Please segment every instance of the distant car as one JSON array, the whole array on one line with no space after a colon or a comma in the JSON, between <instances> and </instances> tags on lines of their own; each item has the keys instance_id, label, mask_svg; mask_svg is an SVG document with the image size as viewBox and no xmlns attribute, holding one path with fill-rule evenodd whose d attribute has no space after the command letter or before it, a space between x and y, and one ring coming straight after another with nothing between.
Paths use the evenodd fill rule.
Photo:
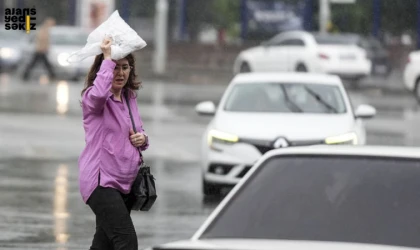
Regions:
<instances>
[{"instance_id":1,"label":"distant car","mask_svg":"<svg viewBox=\"0 0 420 250\"><path fill-rule=\"evenodd\" d=\"M331 75L308 73L242 73L235 76L227 88L217 108L213 102L201 102L196 107L196 113L203 115L214 115L203 135L202 142L202 172L203 194L208 195L219 194L223 187L235 185L264 153L275 148L281 148L321 144L366 144L366 133L362 118L372 118L376 113L376 109L368 105L361 105L354 111L347 93L339 77Z\"/></svg>"},{"instance_id":2,"label":"distant car","mask_svg":"<svg viewBox=\"0 0 420 250\"><path fill-rule=\"evenodd\" d=\"M0 31L0 69L3 71L11 71L16 70L21 62L22 58L22 51L23 45L22 41L25 37L25 33L21 31L9 30L5 30L3 27Z\"/></svg>"},{"instance_id":3,"label":"distant car","mask_svg":"<svg viewBox=\"0 0 420 250\"><path fill-rule=\"evenodd\" d=\"M259 160L242 180L224 199L190 239L149 247L150 250L188 250L192 249L211 250L221 249L228 250L287 250L319 249L332 250L404 250L420 248L419 225L420 197L418 193L420 189L420 153L418 148L369 146L311 146L298 148L278 149L267 153Z\"/></svg>"},{"instance_id":4,"label":"distant car","mask_svg":"<svg viewBox=\"0 0 420 250\"><path fill-rule=\"evenodd\" d=\"M404 83L407 90L413 93L419 103L420 103L420 51L414 51L409 54L407 63L404 70Z\"/></svg>"},{"instance_id":5,"label":"distant car","mask_svg":"<svg viewBox=\"0 0 420 250\"><path fill-rule=\"evenodd\" d=\"M331 34L326 35L301 31L288 31L280 34L259 46L251 48L241 52L236 59L234 65L234 74L242 72L288 72L292 71L305 72L325 73L337 75L344 79L359 80L369 75L371 71L372 64L367 55L366 51L358 46L349 42L346 36Z\"/></svg>"},{"instance_id":6,"label":"distant car","mask_svg":"<svg viewBox=\"0 0 420 250\"><path fill-rule=\"evenodd\" d=\"M388 52L381 43L380 41L373 37L366 37L358 35L355 35L355 41L357 45L366 50L368 58L372 61L372 68L371 75L382 75L387 76L392 72L392 67Z\"/></svg>"},{"instance_id":7,"label":"distant car","mask_svg":"<svg viewBox=\"0 0 420 250\"><path fill-rule=\"evenodd\" d=\"M59 77L76 80L86 76L94 61L94 57L87 58L81 62L72 64L68 63L67 60L71 53L81 49L86 45L89 32L81 28L72 26L55 26L51 29L50 36L50 40L51 44L49 54L48 52L48 57L54 68L58 76ZM27 42L25 53L27 55L32 55L35 49L35 34L33 34ZM25 56L25 67L32 58L32 56Z\"/></svg>"}]
</instances>

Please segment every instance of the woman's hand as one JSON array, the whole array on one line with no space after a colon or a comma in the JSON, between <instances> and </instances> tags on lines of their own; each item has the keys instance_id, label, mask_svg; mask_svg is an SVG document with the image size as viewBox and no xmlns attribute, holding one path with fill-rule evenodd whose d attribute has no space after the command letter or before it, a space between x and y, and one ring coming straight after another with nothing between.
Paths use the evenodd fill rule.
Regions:
<instances>
[{"instance_id":1,"label":"woman's hand","mask_svg":"<svg viewBox=\"0 0 420 250\"><path fill-rule=\"evenodd\" d=\"M131 128L130 131L130 140L132 144L134 147L138 147L143 146L146 142L147 139L145 135L139 132L135 133L134 132Z\"/></svg>"},{"instance_id":2,"label":"woman's hand","mask_svg":"<svg viewBox=\"0 0 420 250\"><path fill-rule=\"evenodd\" d=\"M104 59L109 59L110 61L111 57L111 49L112 39L108 37L106 37L102 42L101 46L100 46L102 51L104 55Z\"/></svg>"}]
</instances>

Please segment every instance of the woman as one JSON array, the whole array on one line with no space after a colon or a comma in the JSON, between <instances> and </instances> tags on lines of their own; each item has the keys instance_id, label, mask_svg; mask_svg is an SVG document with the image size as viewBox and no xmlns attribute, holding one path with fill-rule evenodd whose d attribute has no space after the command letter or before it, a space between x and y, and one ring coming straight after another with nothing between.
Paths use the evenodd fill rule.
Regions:
<instances>
[{"instance_id":1,"label":"woman","mask_svg":"<svg viewBox=\"0 0 420 250\"><path fill-rule=\"evenodd\" d=\"M144 132L137 107L135 90L139 88L140 83L136 82L135 65L134 58L131 54L120 60L116 61L111 60L111 39L107 38L102 41L101 47L103 54L97 55L88 75L86 85L82 92L83 125L84 124L86 145L79 159L79 177L80 191L84 202L89 205L96 216L96 232L90 249L122 249L127 250L138 249L137 236L130 215L131 208L133 204L133 197L130 193L131 187L138 171L138 166L142 160L137 149L146 150L149 145L147 136ZM129 102L138 133L134 134L125 95L128 94Z\"/></svg>"}]
</instances>

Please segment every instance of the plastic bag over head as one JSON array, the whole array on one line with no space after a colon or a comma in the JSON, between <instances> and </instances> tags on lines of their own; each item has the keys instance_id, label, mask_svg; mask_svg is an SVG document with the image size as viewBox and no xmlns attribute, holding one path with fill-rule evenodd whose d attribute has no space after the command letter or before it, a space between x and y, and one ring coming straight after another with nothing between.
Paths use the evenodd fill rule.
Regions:
<instances>
[{"instance_id":1,"label":"plastic bag over head","mask_svg":"<svg viewBox=\"0 0 420 250\"><path fill-rule=\"evenodd\" d=\"M117 9L109 18L89 34L86 45L82 49L71 54L67 60L70 63L79 62L88 57L103 54L100 46L104 38L108 36L112 38L111 53L111 59L118 60L137 50L144 48L147 44L120 16Z\"/></svg>"}]
</instances>

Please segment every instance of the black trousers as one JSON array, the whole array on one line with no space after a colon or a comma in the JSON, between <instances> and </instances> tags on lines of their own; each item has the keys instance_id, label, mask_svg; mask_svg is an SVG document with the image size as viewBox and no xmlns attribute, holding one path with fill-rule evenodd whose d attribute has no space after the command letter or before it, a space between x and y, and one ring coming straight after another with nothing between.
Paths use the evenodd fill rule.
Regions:
<instances>
[{"instance_id":1,"label":"black trousers","mask_svg":"<svg viewBox=\"0 0 420 250\"><path fill-rule=\"evenodd\" d=\"M138 246L137 235L130 215L131 209L134 203L134 198L131 194L126 195L121 193L117 190L112 188L106 188L98 186L94 191L87 202L90 207L96 216L96 231L90 249L93 250L106 250L110 249L115 250L137 250Z\"/></svg>"},{"instance_id":2,"label":"black trousers","mask_svg":"<svg viewBox=\"0 0 420 250\"><path fill-rule=\"evenodd\" d=\"M44 64L48 71L50 78L55 78L55 74L53 69L52 66L48 60L46 53L36 52L32 57L32 58L30 62L27 66L24 72L23 77L25 80L29 79L30 72L37 62L40 61Z\"/></svg>"}]
</instances>

